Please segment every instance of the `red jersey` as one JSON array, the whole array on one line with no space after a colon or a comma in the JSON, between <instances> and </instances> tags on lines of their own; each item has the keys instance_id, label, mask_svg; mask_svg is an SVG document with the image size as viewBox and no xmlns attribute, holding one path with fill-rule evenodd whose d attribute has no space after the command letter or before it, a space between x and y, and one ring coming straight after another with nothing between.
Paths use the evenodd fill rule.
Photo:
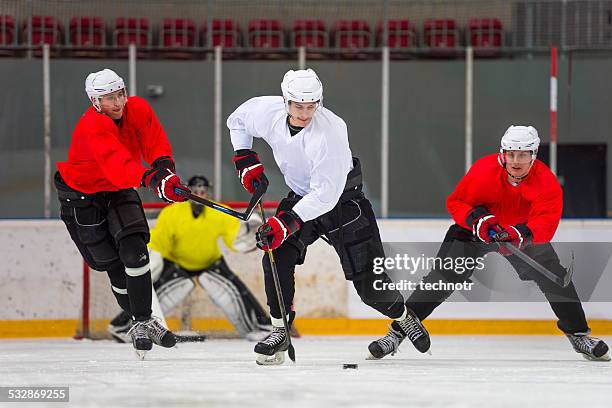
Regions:
<instances>
[{"instance_id":1,"label":"red jersey","mask_svg":"<svg viewBox=\"0 0 612 408\"><path fill-rule=\"evenodd\" d=\"M472 225L467 225L466 220L470 212L477 206L484 206L499 219L501 225L505 228L512 225L521 224L526 224L533 233L533 243L547 243L552 239L558 226L561 217L563 204L562 190L556 178L545 164L538 160L534 162L527 177L515 187L508 181L507 173L498 160L498 154L492 154L482 158L475 162L468 172L461 180L452 194L448 196L446 204L449 212L457 224L470 230Z\"/></svg>"},{"instance_id":2,"label":"red jersey","mask_svg":"<svg viewBox=\"0 0 612 408\"><path fill-rule=\"evenodd\" d=\"M172 157L172 150L165 133L149 104L144 99L134 96L127 99L121 121L117 124L109 117L96 111L93 106L86 111L77 124L73 132L67 161L57 163L58 170L66 183L76 190L89 194L104 191L113 191L140 186L141 180L147 168L142 165L142 160L150 164L158 158L164 156Z\"/></svg>"}]
</instances>

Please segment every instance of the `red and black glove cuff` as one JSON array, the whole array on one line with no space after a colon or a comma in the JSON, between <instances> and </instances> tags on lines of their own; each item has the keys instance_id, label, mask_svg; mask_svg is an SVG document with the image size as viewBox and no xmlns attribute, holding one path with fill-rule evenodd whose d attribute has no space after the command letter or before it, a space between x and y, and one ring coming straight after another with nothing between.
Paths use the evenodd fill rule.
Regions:
<instances>
[{"instance_id":1,"label":"red and black glove cuff","mask_svg":"<svg viewBox=\"0 0 612 408\"><path fill-rule=\"evenodd\" d=\"M282 211L275 216L284 223L288 231L287 237L291 235L298 231L301 227L303 223L299 216L292 210Z\"/></svg>"},{"instance_id":2,"label":"red and black glove cuff","mask_svg":"<svg viewBox=\"0 0 612 408\"><path fill-rule=\"evenodd\" d=\"M171 172L176 173L175 166L175 164L171 157L167 156L162 156L153 161L151 165L152 168L166 168L170 170Z\"/></svg>"},{"instance_id":3,"label":"red and black glove cuff","mask_svg":"<svg viewBox=\"0 0 612 408\"><path fill-rule=\"evenodd\" d=\"M165 167L153 167L145 172L141 180L141 187L154 188L158 186L162 179L174 173L169 169Z\"/></svg>"},{"instance_id":4,"label":"red and black glove cuff","mask_svg":"<svg viewBox=\"0 0 612 408\"><path fill-rule=\"evenodd\" d=\"M513 226L518 232L519 233L522 240L520 244L520 248L522 248L526 246L531 244L533 239L533 234L530 228L525 224L517 224Z\"/></svg>"},{"instance_id":5,"label":"red and black glove cuff","mask_svg":"<svg viewBox=\"0 0 612 408\"><path fill-rule=\"evenodd\" d=\"M490 214L489 210L486 207L482 206L478 206L473 208L471 212L468 215L466 219L466 224L469 226L473 227L476 221L485 216Z\"/></svg>"},{"instance_id":6,"label":"red and black glove cuff","mask_svg":"<svg viewBox=\"0 0 612 408\"><path fill-rule=\"evenodd\" d=\"M257 153L249 149L242 149L235 152L235 156L232 159L236 167L237 171L241 172L240 171L246 168L248 168L261 163Z\"/></svg>"}]
</instances>

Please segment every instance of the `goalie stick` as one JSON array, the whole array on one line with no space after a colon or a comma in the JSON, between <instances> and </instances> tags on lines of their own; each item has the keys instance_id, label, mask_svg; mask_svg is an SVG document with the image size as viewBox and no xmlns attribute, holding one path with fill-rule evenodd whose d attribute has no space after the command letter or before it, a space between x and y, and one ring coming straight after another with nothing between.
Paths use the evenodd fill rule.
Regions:
<instances>
[{"instance_id":1,"label":"goalie stick","mask_svg":"<svg viewBox=\"0 0 612 408\"><path fill-rule=\"evenodd\" d=\"M249 202L248 206L244 212L239 212L212 201L206 199L180 189L175 188L175 193L185 196L188 199L197 203L214 209L244 221L248 220L265 192L266 192L267 186L262 183L256 189Z\"/></svg>"}]
</instances>

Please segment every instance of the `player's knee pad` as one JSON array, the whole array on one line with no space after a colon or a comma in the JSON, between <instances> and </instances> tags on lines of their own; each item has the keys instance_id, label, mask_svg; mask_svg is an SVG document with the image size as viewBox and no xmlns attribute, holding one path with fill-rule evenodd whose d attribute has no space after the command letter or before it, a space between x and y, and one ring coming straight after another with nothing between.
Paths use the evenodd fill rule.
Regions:
<instances>
[{"instance_id":1,"label":"player's knee pad","mask_svg":"<svg viewBox=\"0 0 612 408\"><path fill-rule=\"evenodd\" d=\"M189 274L174 263L169 261L164 261L164 267L160 277L154 283L154 288L158 297L161 308L164 313L169 311L185 299L191 292L195 286Z\"/></svg>"},{"instance_id":2,"label":"player's knee pad","mask_svg":"<svg viewBox=\"0 0 612 408\"><path fill-rule=\"evenodd\" d=\"M227 318L234 326L239 333L244 336L249 333L257 329L258 323L256 311L246 303L240 289L228 275L215 270L208 270L198 276L198 281L216 306L223 310ZM233 278L237 277L232 273Z\"/></svg>"},{"instance_id":3,"label":"player's knee pad","mask_svg":"<svg viewBox=\"0 0 612 408\"><path fill-rule=\"evenodd\" d=\"M108 228L113 238L118 242L125 237L134 234L140 234L144 239L145 245L149 240L149 229L140 198L134 189L126 189L111 193L110 202L108 208Z\"/></svg>"},{"instance_id":4,"label":"player's knee pad","mask_svg":"<svg viewBox=\"0 0 612 408\"><path fill-rule=\"evenodd\" d=\"M326 234L332 243L341 260L342 267L347 280L361 280L367 274L373 271L374 258L385 256L376 221L371 205L367 199L350 200L341 204L341 210L335 210L326 215L321 221L327 231Z\"/></svg>"},{"instance_id":5,"label":"player's knee pad","mask_svg":"<svg viewBox=\"0 0 612 408\"><path fill-rule=\"evenodd\" d=\"M126 268L126 274L133 276L135 275L129 272L132 269L143 269L145 266L148 271L149 267L149 254L145 240L141 234L132 234L122 238L118 243L119 245L119 256Z\"/></svg>"}]
</instances>

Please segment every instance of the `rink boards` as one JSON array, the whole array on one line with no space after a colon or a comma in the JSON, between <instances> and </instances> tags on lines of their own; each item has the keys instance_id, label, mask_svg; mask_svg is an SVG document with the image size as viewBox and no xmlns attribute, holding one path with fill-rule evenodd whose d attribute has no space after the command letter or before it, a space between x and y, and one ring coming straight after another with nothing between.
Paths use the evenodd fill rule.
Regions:
<instances>
[{"instance_id":1,"label":"rink boards","mask_svg":"<svg viewBox=\"0 0 612 408\"><path fill-rule=\"evenodd\" d=\"M59 220L0 220L0 252L3 262L0 278L0 337L70 336L74 334L82 303L82 260L63 225ZM328 245L320 240L309 248L306 263L297 268L295 306L299 317L297 324L302 334L368 334L384 332L387 322L360 301L350 283L345 281L336 255ZM432 333L457 334L550 334L557 333L549 306L546 302L516 303L493 302L449 302L438 308L427 324ZM383 241L398 242L441 242L451 220L398 220L380 220L380 228ZM557 241L587 241L612 242L612 222L607 220L563 221L555 237ZM265 304L261 272L260 253L236 254L223 250L228 263L253 291L258 299ZM192 324L194 329L230 330L231 326L203 293L195 292L190 300L193 307ZM612 334L612 304L605 302L585 303L585 310L594 330L601 334ZM178 313L168 315L171 326L178 323Z\"/></svg>"}]
</instances>

